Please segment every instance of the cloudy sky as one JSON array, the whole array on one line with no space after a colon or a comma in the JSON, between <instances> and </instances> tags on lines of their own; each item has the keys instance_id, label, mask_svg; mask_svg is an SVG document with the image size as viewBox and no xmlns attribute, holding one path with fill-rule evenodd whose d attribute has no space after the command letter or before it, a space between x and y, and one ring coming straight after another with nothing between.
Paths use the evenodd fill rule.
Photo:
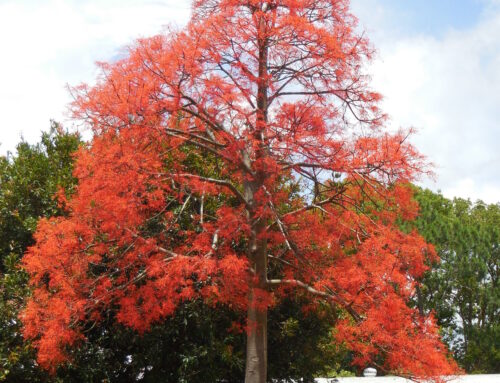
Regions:
<instances>
[{"instance_id":1,"label":"cloudy sky","mask_svg":"<svg viewBox=\"0 0 500 383\"><path fill-rule=\"evenodd\" d=\"M500 200L500 0L352 0L353 9L377 50L377 57L371 68L374 88L385 96L384 106L393 127L415 127L419 131L412 141L435 165L436 180L423 180L424 185L451 197L456 196L495 202ZM66 119L65 110L70 98L64 86L92 81L96 74L94 61L109 61L121 54L124 46L135 38L160 32L165 24L183 25L189 17L190 0L0 0L0 114L2 118L0 130L0 155L13 149L21 136L32 143L38 140L41 131L48 129L50 119L61 121L71 129L72 123Z\"/></svg>"}]
</instances>

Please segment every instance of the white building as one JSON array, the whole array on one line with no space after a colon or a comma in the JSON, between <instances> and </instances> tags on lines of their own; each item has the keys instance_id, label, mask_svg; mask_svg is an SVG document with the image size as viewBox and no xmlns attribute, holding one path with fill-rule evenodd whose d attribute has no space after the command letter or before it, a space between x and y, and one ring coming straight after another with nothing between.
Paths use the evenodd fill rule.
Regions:
<instances>
[{"instance_id":1,"label":"white building","mask_svg":"<svg viewBox=\"0 0 500 383\"><path fill-rule=\"evenodd\" d=\"M367 377L323 378L315 379L316 383L414 383L413 381L398 377L386 376L388 377ZM476 375L464 375L456 377L446 377L446 380L450 383L500 383L500 374L493 374L483 375L480 374Z\"/></svg>"}]
</instances>

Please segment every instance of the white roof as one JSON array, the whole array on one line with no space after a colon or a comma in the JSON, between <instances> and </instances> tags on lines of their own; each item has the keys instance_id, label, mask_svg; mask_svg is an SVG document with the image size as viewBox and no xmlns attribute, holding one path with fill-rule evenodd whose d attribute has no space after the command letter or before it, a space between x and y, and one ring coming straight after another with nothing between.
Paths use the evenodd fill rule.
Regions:
<instances>
[{"instance_id":1,"label":"white roof","mask_svg":"<svg viewBox=\"0 0 500 383\"><path fill-rule=\"evenodd\" d=\"M414 382L403 378L390 376L383 377L366 377L322 378L315 379L316 383L390 383L414 383ZM456 377L446 377L446 380L450 383L500 383L500 374L479 374L475 375L463 375Z\"/></svg>"}]
</instances>

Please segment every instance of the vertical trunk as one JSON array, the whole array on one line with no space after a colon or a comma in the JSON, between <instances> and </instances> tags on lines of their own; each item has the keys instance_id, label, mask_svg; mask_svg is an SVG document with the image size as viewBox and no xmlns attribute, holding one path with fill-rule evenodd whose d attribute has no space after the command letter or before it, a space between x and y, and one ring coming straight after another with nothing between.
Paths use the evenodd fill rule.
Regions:
<instances>
[{"instance_id":1,"label":"vertical trunk","mask_svg":"<svg viewBox=\"0 0 500 383\"><path fill-rule=\"evenodd\" d=\"M264 292L267 288L267 245L266 240L259 238L259 234L265 229L265 223L261 220L257 220L254 224L252 231L252 239L250 245L251 258L250 258L253 271L253 277L250 283L248 299L247 320L247 336L246 359L245 383L265 383L267 379L267 317L268 309L265 303L259 302L259 292Z\"/></svg>"},{"instance_id":2,"label":"vertical trunk","mask_svg":"<svg viewBox=\"0 0 500 383\"><path fill-rule=\"evenodd\" d=\"M267 241L261 238L261 234L265 231L266 225L265 221L254 215L257 207L263 202L254 200L255 195L264 185L267 175L265 169L260 168L252 178L244 181L245 197L252 209L248 210L248 217L252 227L248 254L252 269L253 277L249 287L247 319L247 337L245 383L265 383L267 379L267 317L268 309L266 305L259 302L259 292L267 289ZM254 131L254 139L261 142L255 154L255 160L260 161L269 154L267 146L266 134L268 99L268 86L267 69L268 51L265 19L261 16L258 22L258 47L259 51L258 74L258 82L256 124ZM264 3L261 10L265 13L268 9L268 4ZM248 161L251 156L245 156Z\"/></svg>"},{"instance_id":3,"label":"vertical trunk","mask_svg":"<svg viewBox=\"0 0 500 383\"><path fill-rule=\"evenodd\" d=\"M255 287L252 287L249 296L249 304L247 316L248 324L246 354L246 360L245 383L265 383L267 378L267 308L261 309L257 309L254 304L255 292Z\"/></svg>"}]
</instances>

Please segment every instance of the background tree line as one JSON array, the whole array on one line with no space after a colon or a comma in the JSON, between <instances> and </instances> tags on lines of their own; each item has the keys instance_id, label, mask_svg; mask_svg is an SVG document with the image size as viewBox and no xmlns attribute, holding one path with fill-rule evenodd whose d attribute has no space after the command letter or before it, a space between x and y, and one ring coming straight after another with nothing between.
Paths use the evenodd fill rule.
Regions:
<instances>
[{"instance_id":1,"label":"background tree line","mask_svg":"<svg viewBox=\"0 0 500 383\"><path fill-rule=\"evenodd\" d=\"M78 135L66 132L57 123L53 123L49 132L43 134L40 143L31 145L24 141L20 142L15 153L0 158L0 381L21 382L167 381L171 382L216 381L238 382L242 380L244 360L243 318L226 308L209 306L197 301L183 304L173 317L157 325L142 338L131 330L113 324L113 317L86 331L87 341L73 354L73 362L60 368L55 376L49 376L37 367L32 346L23 340L17 315L29 293L26 276L19 263L25 250L33 243L32 236L39 218L65 214L56 196L61 187L70 195L77 181L72 177L73 154L83 143ZM422 212L416 222L400 222L407 230L418 229L428 241L435 245L442 262L433 266L423 279L416 304L422 312L434 311L446 341L460 365L469 373L500 373L500 290L498 284L498 272L500 236L500 205L459 199L450 200L437 193L417 188L415 196ZM300 378L310 381L314 376L347 373L350 354L341 346L332 343L331 323L340 315L327 306L318 313L302 310L304 296L295 296L272 309L269 333L270 355L269 378L288 380ZM186 157L192 166L209 168L210 159L193 154ZM173 209L199 209L200 201L194 199L185 206L174 206ZM229 201L205 202L206 215L218 204Z\"/></svg>"}]
</instances>

